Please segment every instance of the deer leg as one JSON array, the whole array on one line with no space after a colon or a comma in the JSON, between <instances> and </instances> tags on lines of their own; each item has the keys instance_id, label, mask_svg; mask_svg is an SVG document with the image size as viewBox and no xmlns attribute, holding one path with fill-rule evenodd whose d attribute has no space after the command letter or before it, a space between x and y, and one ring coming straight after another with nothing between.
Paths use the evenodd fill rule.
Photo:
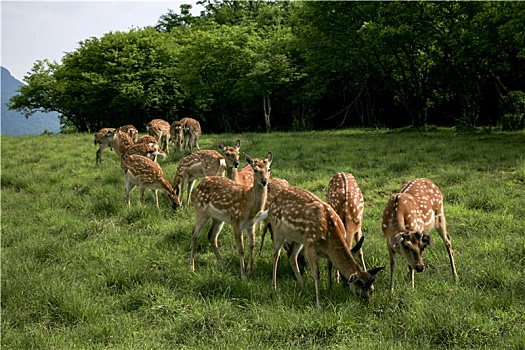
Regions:
<instances>
[{"instance_id":1,"label":"deer leg","mask_svg":"<svg viewBox=\"0 0 525 350\"><path fill-rule=\"evenodd\" d=\"M241 278L244 280L248 279L247 278L244 261L244 246L242 230L240 228L238 224L233 224L232 222L232 226L233 232L237 247L237 251L239 258L240 262Z\"/></svg>"},{"instance_id":2,"label":"deer leg","mask_svg":"<svg viewBox=\"0 0 525 350\"><path fill-rule=\"evenodd\" d=\"M394 292L394 275L396 266L395 251L394 252L388 244L387 246L390 258L390 291L392 295Z\"/></svg>"},{"instance_id":3,"label":"deer leg","mask_svg":"<svg viewBox=\"0 0 525 350\"><path fill-rule=\"evenodd\" d=\"M457 281L458 277L454 260L454 255L452 247L451 238L447 233L445 216L442 214L436 216L436 223L435 227L438 232L443 240L448 253L449 258L453 276Z\"/></svg>"},{"instance_id":4,"label":"deer leg","mask_svg":"<svg viewBox=\"0 0 525 350\"><path fill-rule=\"evenodd\" d=\"M152 189L151 192L152 190L152 196L155 204L158 209L161 209L159 208L158 199L158 194L157 190Z\"/></svg>"},{"instance_id":5,"label":"deer leg","mask_svg":"<svg viewBox=\"0 0 525 350\"><path fill-rule=\"evenodd\" d=\"M299 254L303 248L303 244L298 243L296 242L292 242L291 247L292 245L292 251L289 256L289 261L293 270L297 280L302 288L304 288L304 284L298 264L298 259L297 259Z\"/></svg>"},{"instance_id":6,"label":"deer leg","mask_svg":"<svg viewBox=\"0 0 525 350\"><path fill-rule=\"evenodd\" d=\"M190 263L189 265L191 270L193 271L195 270L194 265L194 257L196 241L198 236L209 217L207 216L197 216L196 223L195 227L192 234L191 244Z\"/></svg>"},{"instance_id":7,"label":"deer leg","mask_svg":"<svg viewBox=\"0 0 525 350\"><path fill-rule=\"evenodd\" d=\"M101 163L101 157L102 153L106 147L106 145L104 144L99 144L99 148L96 153L96 165L100 165Z\"/></svg>"},{"instance_id":8,"label":"deer leg","mask_svg":"<svg viewBox=\"0 0 525 350\"><path fill-rule=\"evenodd\" d=\"M225 222L214 219L212 219L212 225L208 233L208 239L212 248L213 251L219 264L223 261L222 260L218 247L218 237L224 225L224 223Z\"/></svg>"},{"instance_id":9,"label":"deer leg","mask_svg":"<svg viewBox=\"0 0 525 350\"><path fill-rule=\"evenodd\" d=\"M195 180L192 180L187 182L187 202L189 206L191 203L191 198L190 196L194 186L195 182ZM183 191L180 192L183 193Z\"/></svg>"},{"instance_id":10,"label":"deer leg","mask_svg":"<svg viewBox=\"0 0 525 350\"><path fill-rule=\"evenodd\" d=\"M318 309L320 309L321 305L320 300L320 288L319 273L317 259L317 255L313 246L306 246L305 249L305 254L309 263L312 274L312 276L314 280L316 296L316 304Z\"/></svg>"},{"instance_id":11,"label":"deer leg","mask_svg":"<svg viewBox=\"0 0 525 350\"><path fill-rule=\"evenodd\" d=\"M132 184L131 181L126 180L125 183L125 185L126 201L129 208L131 206L130 201L130 194L131 190L136 186Z\"/></svg>"},{"instance_id":12,"label":"deer leg","mask_svg":"<svg viewBox=\"0 0 525 350\"><path fill-rule=\"evenodd\" d=\"M247 269L247 274L250 275L252 270L255 246L255 225L253 225L249 227L248 232L248 237L250 248L250 252L248 264Z\"/></svg>"},{"instance_id":13,"label":"deer leg","mask_svg":"<svg viewBox=\"0 0 525 350\"><path fill-rule=\"evenodd\" d=\"M272 284L275 291L277 288L276 279L277 273L277 269L279 258L281 251L281 249L284 243L284 238L278 237L278 235L274 234L274 248L273 265L273 269Z\"/></svg>"}]
</instances>

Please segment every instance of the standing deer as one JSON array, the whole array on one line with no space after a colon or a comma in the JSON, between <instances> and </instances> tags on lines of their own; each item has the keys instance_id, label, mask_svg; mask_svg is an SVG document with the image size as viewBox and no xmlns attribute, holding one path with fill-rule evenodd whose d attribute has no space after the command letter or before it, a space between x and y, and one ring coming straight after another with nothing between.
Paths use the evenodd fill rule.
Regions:
<instances>
[{"instance_id":1,"label":"standing deer","mask_svg":"<svg viewBox=\"0 0 525 350\"><path fill-rule=\"evenodd\" d=\"M177 149L179 153L182 153L183 149L182 148L184 139L184 135L183 124L179 121L175 121L171 124L170 129L170 137L172 141L173 145Z\"/></svg>"},{"instance_id":2,"label":"standing deer","mask_svg":"<svg viewBox=\"0 0 525 350\"><path fill-rule=\"evenodd\" d=\"M218 147L224 153L224 158L219 152L212 150L200 150L189 155L183 158L179 164L174 178L172 182L172 186L181 199L181 204L184 195L184 191L187 190L187 202L189 202L191 193L196 179L208 176L224 176L225 170L229 178L233 177L231 172L239 166L239 158L240 140L237 140L234 146L225 146L218 141Z\"/></svg>"},{"instance_id":3,"label":"standing deer","mask_svg":"<svg viewBox=\"0 0 525 350\"><path fill-rule=\"evenodd\" d=\"M136 143L138 144L142 143L147 144L156 148L160 154L161 153L164 157L165 159L166 155L166 154L160 150L160 148L158 144L158 142L153 136L149 135L145 135L141 137L140 137ZM153 156L149 158L157 162L157 155L153 154Z\"/></svg>"},{"instance_id":4,"label":"standing deer","mask_svg":"<svg viewBox=\"0 0 525 350\"><path fill-rule=\"evenodd\" d=\"M412 288L414 288L414 271L422 272L425 267L422 258L422 254L427 247L432 245L432 240L428 232L435 227L444 241L449 257L453 276L457 280L457 274L454 261L451 239L447 232L443 206L443 195L439 188L428 179L421 178L407 181L397 194L391 196L384 210L382 221L382 229L385 235L388 250L390 257L390 292L394 292L394 273L396 265L395 253L403 256L408 264Z\"/></svg>"},{"instance_id":5,"label":"standing deer","mask_svg":"<svg viewBox=\"0 0 525 350\"><path fill-rule=\"evenodd\" d=\"M139 136L138 129L136 128L132 125L127 125L119 127L119 131L120 130L130 135L131 139L132 139L133 143L137 143L138 141Z\"/></svg>"},{"instance_id":6,"label":"standing deer","mask_svg":"<svg viewBox=\"0 0 525 350\"><path fill-rule=\"evenodd\" d=\"M172 187L164 176L162 169L159 164L146 157L140 155L132 154L130 155L124 154L121 158L121 164L124 176L126 195L126 200L129 208L131 206L130 199L130 192L135 186L139 186L140 191L139 196L140 202L142 202L145 189L150 189L152 192L154 202L157 208L159 208L157 191L160 190L164 191L165 195L170 199L172 208L175 210L180 206L180 202Z\"/></svg>"},{"instance_id":7,"label":"standing deer","mask_svg":"<svg viewBox=\"0 0 525 350\"><path fill-rule=\"evenodd\" d=\"M358 243L362 236L362 224L364 201L362 193L353 175L345 172L341 172L334 175L330 180L326 196L326 201L335 211L342 221L345 228L345 236L349 246L351 248L354 236ZM360 248L358 253L363 269L366 269L363 252Z\"/></svg>"},{"instance_id":8,"label":"standing deer","mask_svg":"<svg viewBox=\"0 0 525 350\"><path fill-rule=\"evenodd\" d=\"M109 146L113 148L115 152L119 157L122 155L124 148L131 146L134 143L128 133L122 131L118 129L108 130L104 136L104 142L108 142Z\"/></svg>"},{"instance_id":9,"label":"standing deer","mask_svg":"<svg viewBox=\"0 0 525 350\"><path fill-rule=\"evenodd\" d=\"M227 178L214 176L207 177L196 187L191 196L196 215L196 222L191 241L190 269L194 270L194 258L196 241L198 236L208 219L212 218L212 226L208 234L209 241L218 261L221 262L221 257L217 243L218 237L225 222L231 224L237 247L237 251L240 261L241 278L246 280L251 271L253 264L253 256L255 245L255 218L263 210L267 196L267 185L270 174L270 166L273 159L271 151L265 159L253 158L244 153L246 159L253 169L254 173L254 184L250 187L241 185ZM243 234L244 229L248 231L250 250L248 265L245 270Z\"/></svg>"},{"instance_id":10,"label":"standing deer","mask_svg":"<svg viewBox=\"0 0 525 350\"><path fill-rule=\"evenodd\" d=\"M327 257L347 280L353 292L364 298L368 298L372 290L376 276L384 267L373 269L369 271L362 270L354 259L352 252L345 237L345 228L341 220L332 207L322 201L312 193L300 188L289 187L282 190L273 201L268 211L257 217L258 221L267 216L273 230L274 240L273 276L273 288L277 289L277 267L281 249L286 240L295 242L294 247L289 259L297 279L302 287L304 283L297 262L297 255L303 248L310 266L315 285L317 308L321 306L320 297L319 274L317 256ZM361 249L362 238L353 250Z\"/></svg>"},{"instance_id":11,"label":"standing deer","mask_svg":"<svg viewBox=\"0 0 525 350\"><path fill-rule=\"evenodd\" d=\"M137 154L145 156L151 159L155 160L158 154L162 155L166 158L166 154L158 149L158 145L155 143L147 143L149 144L138 142L140 143L133 144L130 135L118 129L107 131L103 138L104 142L105 142L114 148L115 152L120 158L124 155Z\"/></svg>"},{"instance_id":12,"label":"standing deer","mask_svg":"<svg viewBox=\"0 0 525 350\"><path fill-rule=\"evenodd\" d=\"M111 147L110 143L106 140L105 136L109 131L113 131L113 132L117 129L113 128L103 128L98 131L98 132L94 134L94 145L99 147L99 148L96 153L96 165L102 164L101 163L101 156L106 147L110 146Z\"/></svg>"},{"instance_id":13,"label":"standing deer","mask_svg":"<svg viewBox=\"0 0 525 350\"><path fill-rule=\"evenodd\" d=\"M195 148L198 150L200 149L198 143L201 133L201 128L200 124L197 120L190 118L185 117L180 120L184 133L184 149L186 149L186 144L190 150L190 153L193 153L193 149Z\"/></svg>"},{"instance_id":14,"label":"standing deer","mask_svg":"<svg viewBox=\"0 0 525 350\"><path fill-rule=\"evenodd\" d=\"M154 119L147 124L147 130L148 134L156 138L162 150L169 154L170 125L167 121L160 119Z\"/></svg>"}]
</instances>

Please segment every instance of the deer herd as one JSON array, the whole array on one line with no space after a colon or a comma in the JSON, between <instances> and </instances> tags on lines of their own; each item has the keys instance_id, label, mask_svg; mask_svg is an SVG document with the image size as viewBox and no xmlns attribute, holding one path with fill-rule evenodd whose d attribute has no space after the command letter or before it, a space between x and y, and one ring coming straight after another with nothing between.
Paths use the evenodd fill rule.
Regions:
<instances>
[{"instance_id":1,"label":"deer herd","mask_svg":"<svg viewBox=\"0 0 525 350\"><path fill-rule=\"evenodd\" d=\"M124 178L126 203L130 206L130 192L135 186L139 187L139 198L142 203L145 189L151 189L155 206L159 208L157 191L162 191L174 210L183 205L192 205L195 213L195 223L190 242L190 270L195 271L196 239L211 218L211 227L208 232L208 240L219 264L223 261L218 246L218 238L225 222L231 225L239 259L240 275L244 281L249 277L253 267L256 228L263 222L262 242L266 232L270 231L274 245L272 284L277 289L277 268L282 247L287 251L288 259L298 284L304 287L301 262L307 260L314 281L317 307L321 307L318 257L327 258L329 289L332 285L332 266L336 267L336 281L342 276L353 293L365 299L370 296L376 276L385 266L366 270L363 246L362 224L364 204L363 195L353 175L342 171L332 176L328 184L325 202L305 189L292 186L286 180L270 177L273 155L270 151L262 158L255 158L243 152L247 165L240 169L240 140L230 147L217 142L218 150L200 150L198 143L201 132L199 121L189 118L184 118L171 124L158 118L147 124L148 135L139 138L139 130L131 125L114 128L103 128L94 135L94 143L99 146L96 155L96 165L100 165L102 152L109 146L120 158ZM399 190L390 197L383 212L382 227L390 259L390 292L394 293L394 277L397 253L407 262L412 289L414 289L414 273L423 271L425 267L422 256L425 249L434 245L428 231L435 227L443 240L449 257L453 277L458 280L450 236L447 231L443 207L443 195L439 188L426 178L408 180ZM171 183L166 178L156 156L168 156L170 139L178 152L183 153L188 148L190 153L182 158ZM247 265L245 265L244 230L248 238L249 252ZM200 183L194 188L195 182L201 178Z\"/></svg>"}]
</instances>

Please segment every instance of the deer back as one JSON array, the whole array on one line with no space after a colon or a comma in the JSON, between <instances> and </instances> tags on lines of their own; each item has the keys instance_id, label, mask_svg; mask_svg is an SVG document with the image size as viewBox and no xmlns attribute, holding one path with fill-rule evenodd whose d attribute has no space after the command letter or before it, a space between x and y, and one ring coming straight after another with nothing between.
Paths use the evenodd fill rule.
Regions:
<instances>
[{"instance_id":1,"label":"deer back","mask_svg":"<svg viewBox=\"0 0 525 350\"><path fill-rule=\"evenodd\" d=\"M342 220L347 232L349 241L351 243L354 234L361 228L363 215L364 201L362 193L353 175L347 173L341 172L334 175L329 182L326 198L326 202L331 206Z\"/></svg>"},{"instance_id":2,"label":"deer back","mask_svg":"<svg viewBox=\"0 0 525 350\"><path fill-rule=\"evenodd\" d=\"M136 143L138 140L139 132L138 134L138 129L132 125L126 125L119 127L119 131L120 130L128 134L131 138L133 143Z\"/></svg>"},{"instance_id":3,"label":"deer back","mask_svg":"<svg viewBox=\"0 0 525 350\"><path fill-rule=\"evenodd\" d=\"M191 199L197 214L204 213L222 221L232 223L239 223L248 222L253 223L257 214L263 210L266 199L268 182L272 157L270 152L265 160L258 158L251 159L247 154L246 156L255 172L253 187L243 186L230 179L215 176L205 177L204 179L191 194Z\"/></svg>"}]
</instances>

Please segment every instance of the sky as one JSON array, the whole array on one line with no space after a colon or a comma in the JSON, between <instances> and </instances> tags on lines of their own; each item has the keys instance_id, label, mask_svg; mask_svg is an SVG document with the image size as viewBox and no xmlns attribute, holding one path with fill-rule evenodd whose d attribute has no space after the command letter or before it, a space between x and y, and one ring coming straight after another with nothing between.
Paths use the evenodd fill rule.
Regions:
<instances>
[{"instance_id":1,"label":"sky","mask_svg":"<svg viewBox=\"0 0 525 350\"><path fill-rule=\"evenodd\" d=\"M83 1L79 0L59 1L50 1L46 0L36 1L7 1L1 0L0 6L1 16L1 56L0 65L6 68L17 79L23 82L23 77L28 75L36 61L46 59L59 62L66 52L73 52L79 47L78 43L93 37L99 38L108 32L123 31L155 25L160 17L171 9L176 13L180 13L180 4L192 4L192 11L194 15L198 15L203 7L195 5L196 0L173 0L125 1L119 0L107 1Z\"/></svg>"}]
</instances>

